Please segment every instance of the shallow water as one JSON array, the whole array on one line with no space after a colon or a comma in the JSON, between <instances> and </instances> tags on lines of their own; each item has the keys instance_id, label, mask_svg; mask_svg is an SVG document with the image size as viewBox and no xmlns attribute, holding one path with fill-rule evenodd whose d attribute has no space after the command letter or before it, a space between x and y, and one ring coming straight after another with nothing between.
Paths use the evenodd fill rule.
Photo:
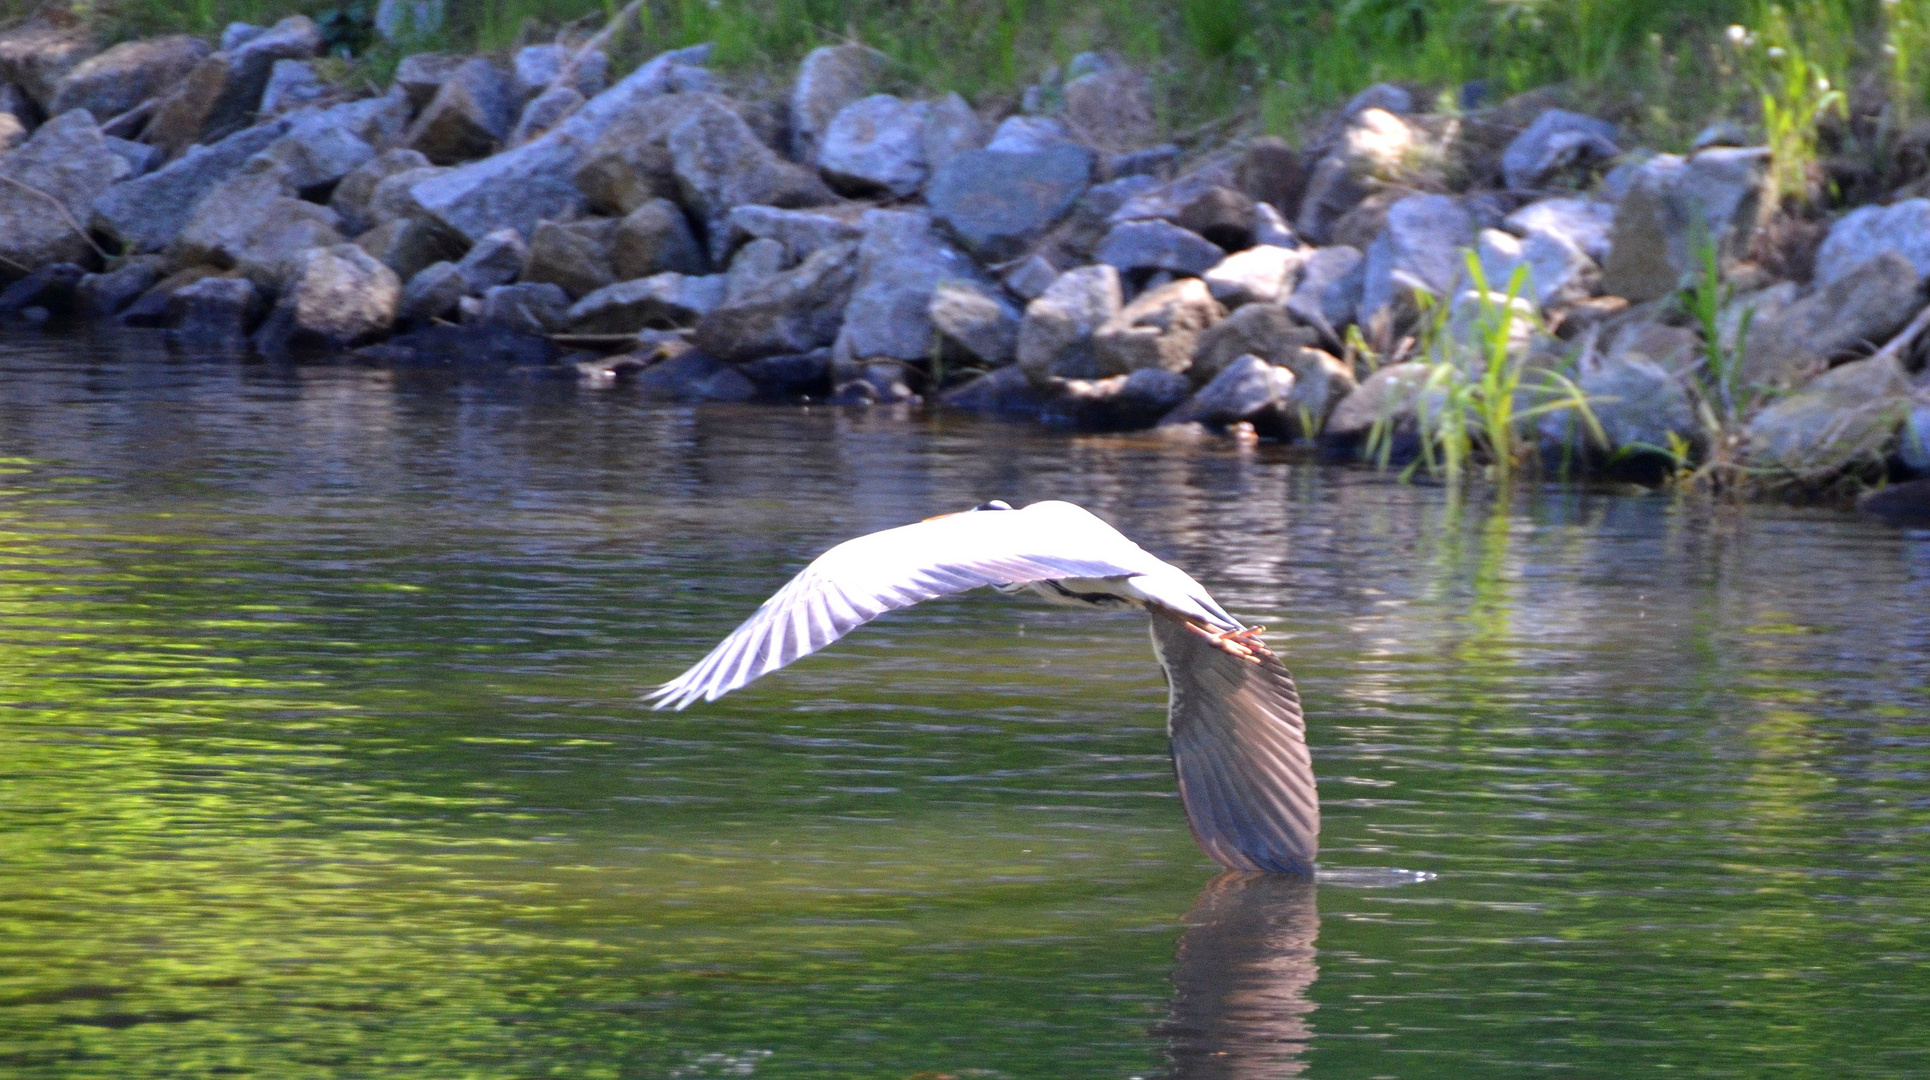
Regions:
<instances>
[{"instance_id":1,"label":"shallow water","mask_svg":"<svg viewBox=\"0 0 1930 1080\"><path fill-rule=\"evenodd\" d=\"M898 412L658 406L523 375L466 383L350 367L276 368L165 356L145 341L15 340L0 348L0 1065L7 1077L1505 1077L1538 1075L1911 1076L1930 1063L1930 539L1831 512L1766 508L1710 513L1658 496L1548 488L1498 502L1290 460L1270 449L1081 437ZM1162 744L1163 689L1140 623L979 594L898 613L738 695L679 715L649 712L638 694L695 659L811 555L843 537L991 499L1076 499L1196 575L1234 612L1265 624L1301 682L1326 815L1319 882L1217 875L1188 838Z\"/></svg>"}]
</instances>

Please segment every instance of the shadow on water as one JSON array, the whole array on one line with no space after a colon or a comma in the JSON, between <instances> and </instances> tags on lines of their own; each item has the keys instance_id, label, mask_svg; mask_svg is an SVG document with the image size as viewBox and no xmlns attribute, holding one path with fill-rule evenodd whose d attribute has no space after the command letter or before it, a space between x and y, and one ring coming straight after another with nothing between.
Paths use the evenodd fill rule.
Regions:
<instances>
[{"instance_id":1,"label":"shadow on water","mask_svg":"<svg viewBox=\"0 0 1930 1080\"><path fill-rule=\"evenodd\" d=\"M1306 1066L1300 1059L1314 1035L1309 991L1318 976L1316 941L1320 925L1313 879L1229 871L1210 881L1187 914L1177 947L1172 979L1174 990L1170 1016L1160 1027L1176 1080L1263 1080L1301 1075Z\"/></svg>"}]
</instances>

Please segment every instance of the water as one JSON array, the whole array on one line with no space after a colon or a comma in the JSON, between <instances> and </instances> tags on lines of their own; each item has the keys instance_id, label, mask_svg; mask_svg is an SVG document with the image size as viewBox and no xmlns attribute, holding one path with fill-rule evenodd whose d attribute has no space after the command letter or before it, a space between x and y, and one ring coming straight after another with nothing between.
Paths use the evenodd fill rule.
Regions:
<instances>
[{"instance_id":1,"label":"water","mask_svg":"<svg viewBox=\"0 0 1930 1080\"><path fill-rule=\"evenodd\" d=\"M1547 489L1496 502L1293 461L1272 449L1071 436L892 412L664 407L521 375L467 383L350 367L271 368L160 355L150 342L12 341L0 367L0 1072L10 1077L1279 1077L1634 1075L1891 1077L1930 1072L1930 539L1823 510L1702 511L1660 495ZM1234 612L1264 623L1299 677L1325 800L1321 880L1219 877L1188 838L1164 756L1162 686L1140 623L979 594L887 617L834 649L707 708L654 714L638 695L694 660L811 555L841 538L991 499L1076 499L1195 574Z\"/></svg>"}]
</instances>

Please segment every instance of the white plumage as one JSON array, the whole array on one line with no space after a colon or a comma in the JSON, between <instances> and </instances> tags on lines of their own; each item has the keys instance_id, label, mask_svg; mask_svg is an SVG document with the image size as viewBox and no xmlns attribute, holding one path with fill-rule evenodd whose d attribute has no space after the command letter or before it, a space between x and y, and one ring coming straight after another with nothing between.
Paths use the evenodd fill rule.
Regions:
<instances>
[{"instance_id":1,"label":"white plumage","mask_svg":"<svg viewBox=\"0 0 1930 1080\"><path fill-rule=\"evenodd\" d=\"M1154 646L1171 688L1168 724L1181 796L1197 840L1216 861L1235 869L1311 873L1317 847L1318 807L1297 694L1286 667L1185 572L1151 555L1091 513L1071 503L1048 501L1013 511L1002 502L864 536L840 544L813 561L698 663L651 694L660 709L711 700L817 650L886 611L982 586L1035 593L1051 601L1089 607L1137 607L1151 615Z\"/></svg>"}]
</instances>

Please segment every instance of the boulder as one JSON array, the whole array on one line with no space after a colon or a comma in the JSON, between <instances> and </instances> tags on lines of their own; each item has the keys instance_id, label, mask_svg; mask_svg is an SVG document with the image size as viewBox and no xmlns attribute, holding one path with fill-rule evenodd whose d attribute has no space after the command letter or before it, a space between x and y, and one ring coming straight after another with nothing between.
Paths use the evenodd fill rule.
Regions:
<instances>
[{"instance_id":1,"label":"boulder","mask_svg":"<svg viewBox=\"0 0 1930 1080\"><path fill-rule=\"evenodd\" d=\"M927 172L935 170L961 152L983 148L986 136L977 114L959 94L952 92L930 104L925 120L922 138L922 150Z\"/></svg>"},{"instance_id":2,"label":"boulder","mask_svg":"<svg viewBox=\"0 0 1930 1080\"><path fill-rule=\"evenodd\" d=\"M1034 254L1020 261L1004 274L1003 283L1010 292L1028 302L1036 298L1052 285L1060 273L1056 267L1042 256Z\"/></svg>"},{"instance_id":3,"label":"boulder","mask_svg":"<svg viewBox=\"0 0 1930 1080\"><path fill-rule=\"evenodd\" d=\"M445 261L432 264L411 277L403 288L396 319L400 324L423 323L450 317L469 290L467 281L455 263Z\"/></svg>"},{"instance_id":4,"label":"boulder","mask_svg":"<svg viewBox=\"0 0 1930 1080\"><path fill-rule=\"evenodd\" d=\"M1018 154L1037 153L1058 146L1076 143L1070 132L1062 122L1051 117L1034 115L1018 115L1005 118L994 130L984 149L991 151Z\"/></svg>"},{"instance_id":5,"label":"boulder","mask_svg":"<svg viewBox=\"0 0 1930 1080\"><path fill-rule=\"evenodd\" d=\"M1073 136L1086 145L1107 153L1117 153L1135 150L1151 145L1158 140L1158 126L1154 110L1151 82L1144 73L1123 64L1109 64L1102 69L1082 75L1067 82L1063 90L1065 121Z\"/></svg>"},{"instance_id":6,"label":"boulder","mask_svg":"<svg viewBox=\"0 0 1930 1080\"><path fill-rule=\"evenodd\" d=\"M1913 316L1923 306L1918 273L1907 258L1896 250L1884 250L1854 269L1840 275L1803 298L1754 319L1745 340L1740 375L1743 384L1787 386L1800 383L1827 368L1831 361L1880 344Z\"/></svg>"},{"instance_id":7,"label":"boulder","mask_svg":"<svg viewBox=\"0 0 1930 1080\"><path fill-rule=\"evenodd\" d=\"M47 121L22 145L0 159L0 202L0 266L27 271L54 263L87 261L95 252L82 228L97 198L131 171L127 161L110 149L88 112L77 109Z\"/></svg>"},{"instance_id":8,"label":"boulder","mask_svg":"<svg viewBox=\"0 0 1930 1080\"><path fill-rule=\"evenodd\" d=\"M1694 442L1702 432L1683 381L1701 349L1699 340L1693 331L1651 323L1639 323L1624 327L1607 350L1585 349L1573 377L1602 430L1607 446L1595 446L1580 416L1571 409L1545 413L1538 422L1543 439L1565 449L1610 453L1665 453L1671 445L1671 435Z\"/></svg>"},{"instance_id":9,"label":"boulder","mask_svg":"<svg viewBox=\"0 0 1930 1080\"><path fill-rule=\"evenodd\" d=\"M1930 527L1930 479L1919 479L1890 485L1862 493L1856 501L1857 510L1897 527Z\"/></svg>"},{"instance_id":10,"label":"boulder","mask_svg":"<svg viewBox=\"0 0 1930 1080\"><path fill-rule=\"evenodd\" d=\"M1307 167L1301 153L1279 136L1261 136L1248 142L1235 167L1235 185L1259 203L1271 205L1288 218L1296 217L1309 180Z\"/></svg>"},{"instance_id":11,"label":"boulder","mask_svg":"<svg viewBox=\"0 0 1930 1080\"><path fill-rule=\"evenodd\" d=\"M821 137L837 114L849 104L870 93L887 60L875 50L859 45L820 47L809 53L801 63L790 98L790 148L798 161L815 161Z\"/></svg>"},{"instance_id":12,"label":"boulder","mask_svg":"<svg viewBox=\"0 0 1930 1080\"><path fill-rule=\"evenodd\" d=\"M795 262L786 258L783 245L775 239L755 239L737 249L727 270L725 290L727 300L732 301L748 295Z\"/></svg>"},{"instance_id":13,"label":"boulder","mask_svg":"<svg viewBox=\"0 0 1930 1080\"><path fill-rule=\"evenodd\" d=\"M1544 187L1557 177L1617 157L1621 151L1616 144L1617 130L1614 124L1593 117L1556 108L1544 110L1529 127L1508 144L1501 157L1503 177L1508 187L1515 190L1529 190Z\"/></svg>"},{"instance_id":14,"label":"boulder","mask_svg":"<svg viewBox=\"0 0 1930 1080\"><path fill-rule=\"evenodd\" d=\"M163 327L170 323L169 306L173 294L186 286L207 278L221 276L219 271L204 265L187 267L161 278L121 311L119 320L123 325L138 327Z\"/></svg>"},{"instance_id":15,"label":"boulder","mask_svg":"<svg viewBox=\"0 0 1930 1080\"><path fill-rule=\"evenodd\" d=\"M460 258L463 253L461 242L440 226L423 217L394 219L367 231L355 239L354 244L394 271L401 280L407 281L432 264Z\"/></svg>"},{"instance_id":16,"label":"boulder","mask_svg":"<svg viewBox=\"0 0 1930 1080\"><path fill-rule=\"evenodd\" d=\"M636 208L620 221L613 233L610 246L610 262L617 280L629 280L672 271L683 274L700 275L709 272L709 262L681 209L668 199L655 199Z\"/></svg>"},{"instance_id":17,"label":"boulder","mask_svg":"<svg viewBox=\"0 0 1930 1080\"><path fill-rule=\"evenodd\" d=\"M612 215L627 214L652 199L676 197L679 193L671 154L661 141L631 138L606 139L590 150L574 176L574 182L594 212Z\"/></svg>"},{"instance_id":18,"label":"boulder","mask_svg":"<svg viewBox=\"0 0 1930 1080\"><path fill-rule=\"evenodd\" d=\"M619 282L594 291L573 304L566 320L572 332L596 334L631 333L648 328L665 329L693 326L725 301L724 275L693 276L667 271L647 278Z\"/></svg>"},{"instance_id":19,"label":"boulder","mask_svg":"<svg viewBox=\"0 0 1930 1080\"><path fill-rule=\"evenodd\" d=\"M491 287L484 291L472 319L465 315L464 322L484 327L496 327L527 335L544 335L559 332L566 327L570 302L566 293L558 286L548 283L525 282Z\"/></svg>"},{"instance_id":20,"label":"boulder","mask_svg":"<svg viewBox=\"0 0 1930 1080\"><path fill-rule=\"evenodd\" d=\"M607 86L609 57L600 49L591 49L576 60L578 50L556 43L527 46L516 51L512 60L512 76L514 91L518 101L530 101L553 87L574 59L575 66L570 71L570 78L560 87L573 90L585 100L599 93Z\"/></svg>"},{"instance_id":21,"label":"boulder","mask_svg":"<svg viewBox=\"0 0 1930 1080\"><path fill-rule=\"evenodd\" d=\"M1134 176L1142 176L1155 181L1170 178L1173 170L1183 155L1179 147L1171 143L1164 143L1142 150L1110 155L1102 161L1102 174L1116 180Z\"/></svg>"},{"instance_id":22,"label":"boulder","mask_svg":"<svg viewBox=\"0 0 1930 1080\"><path fill-rule=\"evenodd\" d=\"M1114 267L1124 274L1148 274L1159 271L1194 276L1202 274L1216 265L1226 254L1220 247L1190 231L1162 220L1126 222L1113 226L1099 246L1096 255L1098 261Z\"/></svg>"},{"instance_id":23,"label":"boulder","mask_svg":"<svg viewBox=\"0 0 1930 1080\"><path fill-rule=\"evenodd\" d=\"M1093 334L1093 350L1102 374L1128 373L1150 367L1181 374L1190 367L1201 333L1225 316L1202 282L1195 278L1184 278L1146 291L1112 317Z\"/></svg>"},{"instance_id":24,"label":"boulder","mask_svg":"<svg viewBox=\"0 0 1930 1080\"><path fill-rule=\"evenodd\" d=\"M275 60L264 88L258 111L262 117L275 117L322 101L331 95L331 89L309 60Z\"/></svg>"},{"instance_id":25,"label":"boulder","mask_svg":"<svg viewBox=\"0 0 1930 1080\"><path fill-rule=\"evenodd\" d=\"M648 367L635 378L633 384L638 393L647 398L684 402L740 402L752 400L758 396L758 387L736 368L718 361L698 350L688 350Z\"/></svg>"},{"instance_id":26,"label":"boulder","mask_svg":"<svg viewBox=\"0 0 1930 1080\"><path fill-rule=\"evenodd\" d=\"M118 137L104 136L106 147L129 164L128 178L135 178L149 173L162 166L163 156L156 148Z\"/></svg>"},{"instance_id":27,"label":"boulder","mask_svg":"<svg viewBox=\"0 0 1930 1080\"><path fill-rule=\"evenodd\" d=\"M122 261L111 269L101 273L85 275L76 285L75 307L78 314L88 317L104 318L117 315L160 280L164 273L165 261L154 255L136 255Z\"/></svg>"},{"instance_id":28,"label":"boulder","mask_svg":"<svg viewBox=\"0 0 1930 1080\"><path fill-rule=\"evenodd\" d=\"M1289 430L1292 435L1309 439L1319 438L1332 412L1358 387L1352 368L1337 357L1319 349L1302 348L1290 351L1286 366L1296 378L1285 404Z\"/></svg>"},{"instance_id":29,"label":"boulder","mask_svg":"<svg viewBox=\"0 0 1930 1080\"><path fill-rule=\"evenodd\" d=\"M734 370L756 386L760 398L771 400L790 400L828 396L831 389L831 349L821 348L807 353L767 357L737 365Z\"/></svg>"},{"instance_id":30,"label":"boulder","mask_svg":"<svg viewBox=\"0 0 1930 1080\"><path fill-rule=\"evenodd\" d=\"M44 115L60 115L54 108L62 78L95 53L93 38L83 20L67 16L50 5L21 22L0 32L0 83L17 85Z\"/></svg>"},{"instance_id":31,"label":"boulder","mask_svg":"<svg viewBox=\"0 0 1930 1080\"><path fill-rule=\"evenodd\" d=\"M1021 314L1005 299L981 285L958 281L940 281L932 291L926 314L947 352L959 355L966 361L993 367L1009 364L1015 359Z\"/></svg>"},{"instance_id":32,"label":"boulder","mask_svg":"<svg viewBox=\"0 0 1930 1080\"><path fill-rule=\"evenodd\" d=\"M1378 369L1342 400L1329 417L1321 432L1322 441L1338 449L1362 447L1377 423L1411 428L1418 416L1417 408L1429 377L1429 365L1411 360Z\"/></svg>"},{"instance_id":33,"label":"boulder","mask_svg":"<svg viewBox=\"0 0 1930 1080\"><path fill-rule=\"evenodd\" d=\"M1751 420L1746 429L1745 460L1749 466L1801 482L1818 481L1848 469L1878 465L1888 457L1911 404L1909 381L1894 357L1881 355L1831 369L1795 392L1770 404Z\"/></svg>"},{"instance_id":34,"label":"boulder","mask_svg":"<svg viewBox=\"0 0 1930 1080\"><path fill-rule=\"evenodd\" d=\"M1542 307L1568 303L1585 298L1599 281L1599 268L1583 251L1558 234L1545 231L1533 231L1523 238L1497 229L1482 229L1478 236L1476 246L1483 277L1491 291L1506 292L1517 269L1526 269L1520 295Z\"/></svg>"},{"instance_id":35,"label":"boulder","mask_svg":"<svg viewBox=\"0 0 1930 1080\"><path fill-rule=\"evenodd\" d=\"M456 263L470 295L480 295L490 288L511 283L519 276L528 260L528 249L520 234L515 229L503 229L483 237Z\"/></svg>"},{"instance_id":36,"label":"boulder","mask_svg":"<svg viewBox=\"0 0 1930 1080\"><path fill-rule=\"evenodd\" d=\"M73 309L76 289L87 271L75 263L56 263L41 267L0 291L0 319L10 319L37 312L38 319L69 314Z\"/></svg>"},{"instance_id":37,"label":"boulder","mask_svg":"<svg viewBox=\"0 0 1930 1080\"><path fill-rule=\"evenodd\" d=\"M550 87L530 100L522 109L507 139L507 145L514 146L525 144L552 130L565 119L586 103L587 99L573 88L566 86Z\"/></svg>"},{"instance_id":38,"label":"boulder","mask_svg":"<svg viewBox=\"0 0 1930 1080\"><path fill-rule=\"evenodd\" d=\"M727 362L741 362L772 355L805 353L830 343L836 338L858 274L858 244L846 242L819 249L797 266L774 276L744 296L734 298L712 310L697 326L693 341L703 352Z\"/></svg>"},{"instance_id":39,"label":"boulder","mask_svg":"<svg viewBox=\"0 0 1930 1080\"><path fill-rule=\"evenodd\" d=\"M1362 293L1356 318L1362 325L1397 301L1408 290L1420 289L1442 297L1452 295L1465 273L1463 250L1475 244L1476 226L1473 218L1457 199L1441 195L1420 195L1401 199L1389 209L1386 227L1366 253L1363 271Z\"/></svg>"},{"instance_id":40,"label":"boulder","mask_svg":"<svg viewBox=\"0 0 1930 1080\"><path fill-rule=\"evenodd\" d=\"M287 344L305 344L327 348L347 348L387 332L397 317L403 287L395 272L352 243L307 250L294 260L286 284L273 313L256 338L264 353L277 353Z\"/></svg>"},{"instance_id":41,"label":"boulder","mask_svg":"<svg viewBox=\"0 0 1930 1080\"><path fill-rule=\"evenodd\" d=\"M356 355L366 361L392 365L463 370L546 365L555 359L556 349L546 337L500 325L476 323L460 325L436 324L422 326L382 343L357 350Z\"/></svg>"},{"instance_id":42,"label":"boulder","mask_svg":"<svg viewBox=\"0 0 1930 1080\"><path fill-rule=\"evenodd\" d=\"M1262 202L1254 204L1248 232L1251 245L1265 245L1297 249L1301 247L1299 239L1281 213L1270 204Z\"/></svg>"},{"instance_id":43,"label":"boulder","mask_svg":"<svg viewBox=\"0 0 1930 1080\"><path fill-rule=\"evenodd\" d=\"M1271 305L1281 303L1291 294L1298 282L1301 269L1311 255L1310 251L1267 245L1260 245L1226 256L1203 274L1202 279L1215 299L1230 310L1254 303Z\"/></svg>"},{"instance_id":44,"label":"boulder","mask_svg":"<svg viewBox=\"0 0 1930 1080\"><path fill-rule=\"evenodd\" d=\"M839 355L857 359L919 361L930 357L934 331L928 312L934 290L945 281L979 284L989 295L995 288L968 258L933 232L930 216L921 211L870 210L860 219L865 235L860 244L858 279L845 312Z\"/></svg>"},{"instance_id":45,"label":"boulder","mask_svg":"<svg viewBox=\"0 0 1930 1080\"><path fill-rule=\"evenodd\" d=\"M435 96L416 118L406 138L406 145L424 154L433 164L450 165L489 155L503 142L516 118L517 99L507 76L488 60L473 57L450 72L438 88Z\"/></svg>"},{"instance_id":46,"label":"boulder","mask_svg":"<svg viewBox=\"0 0 1930 1080\"><path fill-rule=\"evenodd\" d=\"M199 279L173 290L166 299L169 344L182 348L233 351L245 347L263 306L260 292L248 279L240 277L211 276Z\"/></svg>"},{"instance_id":47,"label":"boulder","mask_svg":"<svg viewBox=\"0 0 1930 1080\"><path fill-rule=\"evenodd\" d=\"M994 370L943 393L938 399L943 408L969 413L1037 420L1043 416L1050 403L1051 391L1035 386L1020 367L1013 365Z\"/></svg>"},{"instance_id":48,"label":"boulder","mask_svg":"<svg viewBox=\"0 0 1930 1080\"><path fill-rule=\"evenodd\" d=\"M343 102L321 109L323 116L363 141L379 152L396 147L406 134L411 119L405 94L397 89L386 94Z\"/></svg>"},{"instance_id":49,"label":"boulder","mask_svg":"<svg viewBox=\"0 0 1930 1080\"><path fill-rule=\"evenodd\" d=\"M1184 376L1155 367L1147 367L1128 374L1093 380L1072 378L1059 384L1048 409L1049 415L1067 420L1080 427L1107 429L1131 429L1151 426L1187 400L1191 393L1191 385Z\"/></svg>"},{"instance_id":50,"label":"boulder","mask_svg":"<svg viewBox=\"0 0 1930 1080\"><path fill-rule=\"evenodd\" d=\"M1898 448L1898 460L1902 466L1914 475L1921 476L1930 473L1930 396L1919 391L1911 404L1910 411L1903 425Z\"/></svg>"},{"instance_id":51,"label":"boulder","mask_svg":"<svg viewBox=\"0 0 1930 1080\"><path fill-rule=\"evenodd\" d=\"M1550 234L1577 248L1598 264L1608 258L1610 233L1615 213L1615 204L1590 199L1562 197L1531 203L1509 214L1504 220L1504 227L1518 236L1526 238L1538 233Z\"/></svg>"},{"instance_id":52,"label":"boulder","mask_svg":"<svg viewBox=\"0 0 1930 1080\"><path fill-rule=\"evenodd\" d=\"M780 158L762 142L740 116L720 100L706 98L672 129L666 138L683 205L706 224L706 231L719 247L727 233L726 218L732 208L744 205L799 207L831 202L831 195L814 175Z\"/></svg>"},{"instance_id":53,"label":"boulder","mask_svg":"<svg viewBox=\"0 0 1930 1080\"><path fill-rule=\"evenodd\" d=\"M1342 116L1351 119L1370 109L1378 109L1400 116L1415 112L1415 105L1411 92L1396 84L1383 82L1371 85L1359 92L1342 107Z\"/></svg>"},{"instance_id":54,"label":"boulder","mask_svg":"<svg viewBox=\"0 0 1930 1080\"><path fill-rule=\"evenodd\" d=\"M854 196L883 195L901 198L918 192L928 173L924 152L924 131L929 108L924 102L908 102L887 94L876 94L855 101L841 109L824 131L817 152L817 164L826 181L838 192Z\"/></svg>"},{"instance_id":55,"label":"boulder","mask_svg":"<svg viewBox=\"0 0 1930 1080\"><path fill-rule=\"evenodd\" d=\"M1287 365L1297 351L1310 343L1311 333L1294 325L1282 309L1274 305L1254 304L1240 308L1199 335L1188 374L1198 386L1216 377L1229 364L1243 355L1255 355L1272 365Z\"/></svg>"},{"instance_id":56,"label":"boulder","mask_svg":"<svg viewBox=\"0 0 1930 1080\"><path fill-rule=\"evenodd\" d=\"M1402 179L1422 140L1408 124L1391 111L1370 107L1351 116L1334 149L1321 159L1308 179L1295 226L1298 233L1316 243L1329 243L1334 225L1373 190L1376 183Z\"/></svg>"},{"instance_id":57,"label":"boulder","mask_svg":"<svg viewBox=\"0 0 1930 1080\"><path fill-rule=\"evenodd\" d=\"M374 158L377 153L369 144L327 112L306 111L289 118L287 132L250 159L250 167L264 163L279 168L291 186L298 192L318 195L331 189L350 172Z\"/></svg>"},{"instance_id":58,"label":"boulder","mask_svg":"<svg viewBox=\"0 0 1930 1080\"><path fill-rule=\"evenodd\" d=\"M1215 185L1201 192L1182 206L1174 220L1175 224L1210 241L1228 253L1241 250L1253 245L1258 206L1250 197L1232 186ZM1285 228L1284 222L1278 222L1278 228Z\"/></svg>"},{"instance_id":59,"label":"boulder","mask_svg":"<svg viewBox=\"0 0 1930 1080\"><path fill-rule=\"evenodd\" d=\"M1057 144L1033 153L1010 153L989 149L958 153L937 170L927 188L927 200L934 218L974 256L991 263L1015 257L1069 211L1089 185L1093 159L1091 150L1072 144Z\"/></svg>"},{"instance_id":60,"label":"boulder","mask_svg":"<svg viewBox=\"0 0 1930 1080\"><path fill-rule=\"evenodd\" d=\"M449 169L437 165L403 169L377 180L370 191L362 217L373 226L408 218L432 217L416 197L416 189L425 182L448 173Z\"/></svg>"},{"instance_id":61,"label":"boulder","mask_svg":"<svg viewBox=\"0 0 1930 1080\"><path fill-rule=\"evenodd\" d=\"M298 256L310 248L331 247L345 242L337 228L340 219L329 209L293 197L284 181L273 171L240 173L206 193L167 251L175 265L206 263L217 267L238 269L264 292L278 291Z\"/></svg>"},{"instance_id":62,"label":"boulder","mask_svg":"<svg viewBox=\"0 0 1930 1080\"><path fill-rule=\"evenodd\" d=\"M177 157L191 145L220 138L249 125L255 116L276 60L313 58L323 46L319 30L307 16L293 15L233 48L206 56L159 101L142 135L142 141L162 148L171 157Z\"/></svg>"},{"instance_id":63,"label":"boulder","mask_svg":"<svg viewBox=\"0 0 1930 1080\"><path fill-rule=\"evenodd\" d=\"M1659 298L1675 291L1685 278L1701 272L1700 244L1712 243L1723 263L1742 257L1754 236L1768 159L1766 149L1711 148L1685 158L1662 154L1636 167L1628 178L1628 187L1617 206L1602 284L1603 291L1638 302Z\"/></svg>"},{"instance_id":64,"label":"boulder","mask_svg":"<svg viewBox=\"0 0 1930 1080\"><path fill-rule=\"evenodd\" d=\"M1827 286L1857 270L1881 252L1895 252L1909 261L1920 278L1930 274L1930 199L1912 197L1887 206L1869 205L1852 210L1831 227L1815 256L1814 281L1818 286Z\"/></svg>"},{"instance_id":65,"label":"boulder","mask_svg":"<svg viewBox=\"0 0 1930 1080\"><path fill-rule=\"evenodd\" d=\"M561 287L574 300L614 283L616 279L611 263L610 248L616 224L606 219L588 219L570 223L545 222L538 225L530 239L527 260L521 276L524 281L553 283Z\"/></svg>"},{"instance_id":66,"label":"boulder","mask_svg":"<svg viewBox=\"0 0 1930 1080\"><path fill-rule=\"evenodd\" d=\"M863 230L855 219L841 215L836 211L789 210L768 206L751 205L734 207L726 218L727 247L733 249L755 239L772 239L781 244L786 265L801 261L817 250L834 244L857 241L863 236Z\"/></svg>"},{"instance_id":67,"label":"boulder","mask_svg":"<svg viewBox=\"0 0 1930 1080\"><path fill-rule=\"evenodd\" d=\"M1016 362L1036 386L1045 386L1057 378L1092 378L1100 372L1092 346L1092 334L1112 319L1123 307L1122 287L1116 269L1102 263L1065 272L1027 306L1019 328Z\"/></svg>"},{"instance_id":68,"label":"boulder","mask_svg":"<svg viewBox=\"0 0 1930 1080\"><path fill-rule=\"evenodd\" d=\"M468 61L462 56L434 53L419 53L406 56L398 63L393 78L394 86L408 96L412 113L420 112L431 102L450 75Z\"/></svg>"},{"instance_id":69,"label":"boulder","mask_svg":"<svg viewBox=\"0 0 1930 1080\"><path fill-rule=\"evenodd\" d=\"M369 207L378 184L392 176L411 170L428 168L432 165L420 152L405 148L396 148L375 155L357 166L344 175L331 194L328 204L342 219L344 231L352 235L358 235L374 225L375 221L369 215ZM177 166L191 159L192 155L177 162Z\"/></svg>"},{"instance_id":70,"label":"boulder","mask_svg":"<svg viewBox=\"0 0 1930 1080\"><path fill-rule=\"evenodd\" d=\"M1288 311L1303 322L1322 330L1337 343L1340 339L1340 329L1352 323L1360 304L1364 281L1365 259L1358 249L1345 246L1335 246L1312 250L1302 265L1299 281L1285 303Z\"/></svg>"},{"instance_id":71,"label":"boulder","mask_svg":"<svg viewBox=\"0 0 1930 1080\"><path fill-rule=\"evenodd\" d=\"M124 42L77 64L58 80L47 113L57 115L76 109L86 109L102 123L137 106L183 79L211 51L204 41L188 35L176 35Z\"/></svg>"},{"instance_id":72,"label":"boulder","mask_svg":"<svg viewBox=\"0 0 1930 1080\"><path fill-rule=\"evenodd\" d=\"M1287 436L1290 430L1287 405L1295 380L1292 372L1249 354L1237 357L1188 400L1162 418L1161 424L1200 423L1217 428L1240 422L1251 423L1259 434L1278 438Z\"/></svg>"},{"instance_id":73,"label":"boulder","mask_svg":"<svg viewBox=\"0 0 1930 1080\"><path fill-rule=\"evenodd\" d=\"M183 156L149 174L114 185L94 201L89 226L118 243L124 251L153 252L165 249L177 236L203 195L236 173L248 160L280 138L289 126L284 120L241 130L212 145L191 147Z\"/></svg>"}]
</instances>

